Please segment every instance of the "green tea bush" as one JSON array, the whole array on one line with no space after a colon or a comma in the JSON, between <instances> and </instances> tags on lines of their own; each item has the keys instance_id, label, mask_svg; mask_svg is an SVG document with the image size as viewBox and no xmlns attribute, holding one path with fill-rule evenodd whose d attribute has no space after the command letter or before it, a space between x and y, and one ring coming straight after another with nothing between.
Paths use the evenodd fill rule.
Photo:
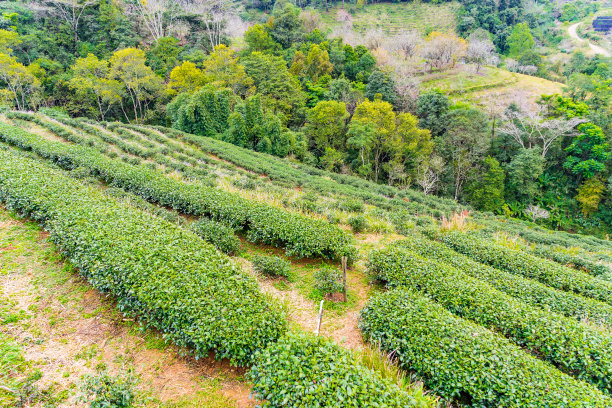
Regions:
<instances>
[{"instance_id":1,"label":"green tea bush","mask_svg":"<svg viewBox=\"0 0 612 408\"><path fill-rule=\"evenodd\" d=\"M253 353L280 337L286 331L286 322L282 312L261 293L255 280L235 265L230 259L183 228L119 202L108 196L36 161L0 149L0 200L8 209L19 213L43 225L61 252L96 289L115 298L119 309L126 314L139 317L144 323L164 333L166 339L175 343L178 347L187 348L197 357L208 356L211 351L218 358L228 358L233 364L242 365L250 363Z\"/></svg>"},{"instance_id":2,"label":"green tea bush","mask_svg":"<svg viewBox=\"0 0 612 408\"><path fill-rule=\"evenodd\" d=\"M106 371L95 374L90 374L85 377L83 382L80 387L82 394L78 402L87 403L89 408L131 408L139 406L137 387L139 381L132 369L113 377Z\"/></svg>"},{"instance_id":3,"label":"green tea bush","mask_svg":"<svg viewBox=\"0 0 612 408\"><path fill-rule=\"evenodd\" d=\"M232 185L241 189L250 190L254 190L256 187L255 181L250 178L246 177L236 179L232 180Z\"/></svg>"},{"instance_id":4,"label":"green tea bush","mask_svg":"<svg viewBox=\"0 0 612 408\"><path fill-rule=\"evenodd\" d=\"M262 407L275 408L297 407L320 408L328 407L359 408L371 407L402 408L416 407L431 408L435 406L433 401L426 405L417 404L417 399L407 391L381 378L378 374L359 364L351 353L322 337L298 333L290 333L258 354L248 376L253 385L252 392L255 398L265 400Z\"/></svg>"},{"instance_id":5,"label":"green tea bush","mask_svg":"<svg viewBox=\"0 0 612 408\"><path fill-rule=\"evenodd\" d=\"M349 212L355 212L360 213L364 212L365 208L365 206L363 202L352 199L341 201L340 200L338 207L342 210Z\"/></svg>"},{"instance_id":6,"label":"green tea bush","mask_svg":"<svg viewBox=\"0 0 612 408\"><path fill-rule=\"evenodd\" d=\"M290 263L289 261L277 256L255 255L252 259L252 264L255 271L262 274L270 276L275 276L288 277L290 270Z\"/></svg>"},{"instance_id":7,"label":"green tea bush","mask_svg":"<svg viewBox=\"0 0 612 408\"><path fill-rule=\"evenodd\" d=\"M235 234L233 229L225 224L203 217L190 225L190 229L203 239L211 244L224 253L230 255L234 255L240 253L241 244L240 239Z\"/></svg>"},{"instance_id":8,"label":"green tea bush","mask_svg":"<svg viewBox=\"0 0 612 408\"><path fill-rule=\"evenodd\" d=\"M421 291L450 311L458 315L504 335L517 344L537 354L563 371L592 384L608 394L612 391L612 361L605 356L612 355L612 337L582 324L575 320L528 305L497 290L488 284L465 274L457 269L435 260L425 259L406 249L397 247L392 247L374 251L370 255L368 266L371 274L393 287L405 287Z\"/></svg>"},{"instance_id":9,"label":"green tea bush","mask_svg":"<svg viewBox=\"0 0 612 408\"><path fill-rule=\"evenodd\" d=\"M455 251L443 244L413 233L404 239L394 242L393 246L406 248L424 257L441 260L447 264L452 266L473 277L486 282L498 289L528 304L558 313L578 320L587 319L596 323L612 326L612 306L606 303L571 293L552 288L537 281L520 276L479 263L466 256Z\"/></svg>"},{"instance_id":10,"label":"green tea bush","mask_svg":"<svg viewBox=\"0 0 612 408\"><path fill-rule=\"evenodd\" d=\"M345 255L352 259L356 253L353 237L338 227L321 220L289 212L265 203L251 201L234 194L202 185L183 183L142 166L134 166L110 159L93 150L82 146L53 142L10 125L0 124L0 140L7 142L25 150L30 150L66 169L81 167L88 168L96 177L110 185L122 188L160 205L170 207L187 215L206 216L226 223L234 227L246 230L248 239L253 242L261 242L285 248L288 255L337 259Z\"/></svg>"},{"instance_id":11,"label":"green tea bush","mask_svg":"<svg viewBox=\"0 0 612 408\"><path fill-rule=\"evenodd\" d=\"M464 254L477 261L505 271L537 280L545 284L558 289L572 292L611 304L612 304L612 282L603 281L585 273L568 268L551 261L546 260L519 250L511 249L504 246L495 244L474 234L467 234L459 232L451 232L440 234L429 231L431 235L455 250Z\"/></svg>"},{"instance_id":12,"label":"green tea bush","mask_svg":"<svg viewBox=\"0 0 612 408\"><path fill-rule=\"evenodd\" d=\"M360 233L365 231L368 227L368 222L366 218L362 215L358 215L356 216L352 216L348 218L347 222L355 233Z\"/></svg>"},{"instance_id":13,"label":"green tea bush","mask_svg":"<svg viewBox=\"0 0 612 408\"><path fill-rule=\"evenodd\" d=\"M550 365L528 354L502 337L476 324L453 315L442 306L411 290L402 288L378 295L372 299L361 312L360 328L365 337L371 342L394 354L402 367L419 375L430 389L444 398L457 400L461 406L488 408L500 407L513 408L602 408L612 406L612 400L596 388L560 372Z\"/></svg>"},{"instance_id":14,"label":"green tea bush","mask_svg":"<svg viewBox=\"0 0 612 408\"><path fill-rule=\"evenodd\" d=\"M563 252L558 248L554 248L538 245L529 251L538 257L542 257L558 263L565 266L572 267L576 269L581 270L591 275L599 277L603 279L611 279L612 275L611 269L607 266L603 264L590 261L579 256L573 255Z\"/></svg>"},{"instance_id":15,"label":"green tea bush","mask_svg":"<svg viewBox=\"0 0 612 408\"><path fill-rule=\"evenodd\" d=\"M340 271L332 267L327 266L316 270L314 274L315 288L320 291L324 294L337 293L342 292L343 288L342 283L340 283L341 275Z\"/></svg>"}]
</instances>

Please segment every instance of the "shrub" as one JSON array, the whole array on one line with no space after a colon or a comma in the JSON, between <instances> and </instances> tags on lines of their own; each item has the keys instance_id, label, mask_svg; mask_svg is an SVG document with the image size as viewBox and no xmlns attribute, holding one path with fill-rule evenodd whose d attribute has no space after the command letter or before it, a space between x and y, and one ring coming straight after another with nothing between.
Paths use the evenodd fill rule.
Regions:
<instances>
[{"instance_id":1,"label":"shrub","mask_svg":"<svg viewBox=\"0 0 612 408\"><path fill-rule=\"evenodd\" d=\"M196 357L208 356L211 351L218 358L228 358L233 364L242 365L249 363L254 352L280 337L286 329L286 322L280 310L259 291L256 281L232 263L230 259L199 239L192 233L178 226L117 201L106 195L36 161L0 149L0 199L8 208L43 224L50 233L50 238L93 287L116 298L119 309L126 314L137 316L146 324L163 332L166 338L180 347L189 348Z\"/></svg>"},{"instance_id":2,"label":"shrub","mask_svg":"<svg viewBox=\"0 0 612 408\"><path fill-rule=\"evenodd\" d=\"M462 253L477 261L508 272L521 275L541 282L552 287L565 291L569 291L612 304L612 282L603 281L584 273L560 265L554 262L542 259L522 251L512 249L499 245L494 244L473 234L466 234L459 232L450 232L441 234L429 233L457 251Z\"/></svg>"},{"instance_id":3,"label":"shrub","mask_svg":"<svg viewBox=\"0 0 612 408\"><path fill-rule=\"evenodd\" d=\"M269 276L277 276L288 277L290 270L290 262L280 257L276 256L257 255L252 258L252 264L255 271Z\"/></svg>"},{"instance_id":4,"label":"shrub","mask_svg":"<svg viewBox=\"0 0 612 408\"><path fill-rule=\"evenodd\" d=\"M234 194L201 185L184 183L151 170L143 166L134 166L112 160L89 148L50 141L38 136L6 124L0 124L0 140L4 141L26 150L31 150L65 168L86 167L101 180L111 185L128 190L150 201L163 206L167 206L188 215L207 216L224 222L237 228L244 228L250 241L285 247L287 254L302 257L320 257L330 259L338 259L345 255L352 259L356 252L352 237L338 227L331 225L327 222L287 211L265 203L251 201Z\"/></svg>"},{"instance_id":5,"label":"shrub","mask_svg":"<svg viewBox=\"0 0 612 408\"><path fill-rule=\"evenodd\" d=\"M350 352L323 338L306 334L290 333L258 354L248 376L253 383L252 392L255 398L267 400L262 407L276 408L285 407L302 407L317 408L341 406L347 408L378 407L399 408L416 407L431 408L435 406L433 401L417 406L417 401L409 391L403 390L388 381L383 379L376 373L357 363L354 356Z\"/></svg>"},{"instance_id":6,"label":"shrub","mask_svg":"<svg viewBox=\"0 0 612 408\"><path fill-rule=\"evenodd\" d=\"M363 216L361 215L357 215L359 216L353 216L348 218L347 222L355 233L359 233L364 231L367 229L368 225L367 219Z\"/></svg>"},{"instance_id":7,"label":"shrub","mask_svg":"<svg viewBox=\"0 0 612 408\"><path fill-rule=\"evenodd\" d=\"M314 276L315 284L315 288L325 294L332 293L338 293L343 291L343 286L340 282L342 277L340 271L332 267L328 267L326 266L315 271Z\"/></svg>"},{"instance_id":8,"label":"shrub","mask_svg":"<svg viewBox=\"0 0 612 408\"><path fill-rule=\"evenodd\" d=\"M352 199L341 201L339 203L339 208L342 210L349 212L357 212L361 213L365 210L365 206L363 202Z\"/></svg>"},{"instance_id":9,"label":"shrub","mask_svg":"<svg viewBox=\"0 0 612 408\"><path fill-rule=\"evenodd\" d=\"M137 390L138 380L132 369L117 376L111 376L108 372L104 371L94 375L90 374L85 377L81 387L82 395L79 402L88 403L90 408L131 408L137 406Z\"/></svg>"},{"instance_id":10,"label":"shrub","mask_svg":"<svg viewBox=\"0 0 612 408\"><path fill-rule=\"evenodd\" d=\"M602 408L612 406L612 401L595 388L564 374L525 352L505 339L474 323L455 316L440 305L408 289L397 289L374 297L361 312L360 328L367 339L389 351L394 351L400 365L422 377L428 387L444 398L456 398L462 405L474 407L505 407L524 408L561 407Z\"/></svg>"},{"instance_id":11,"label":"shrub","mask_svg":"<svg viewBox=\"0 0 612 408\"><path fill-rule=\"evenodd\" d=\"M590 383L608 393L612 390L612 365L606 356L612 354L612 338L596 330L585 326L573 319L530 306L499 291L487 284L469 276L452 267L436 261L423 258L404 248L391 247L371 252L368 265L371 272L392 287L402 286L421 291L453 313L501 333L517 344L538 354L541 358L549 361L565 372Z\"/></svg>"},{"instance_id":12,"label":"shrub","mask_svg":"<svg viewBox=\"0 0 612 408\"><path fill-rule=\"evenodd\" d=\"M239 238L235 234L233 229L225 224L203 217L190 225L190 229L206 241L216 247L221 251L229 255L233 255L239 253L241 245Z\"/></svg>"},{"instance_id":13,"label":"shrub","mask_svg":"<svg viewBox=\"0 0 612 408\"><path fill-rule=\"evenodd\" d=\"M450 265L473 277L486 282L498 289L528 304L581 320L585 318L600 323L612 325L612 306L595 300L549 287L539 282L476 262L470 258L451 249L442 243L430 240L424 237L414 234L405 239L394 242L394 246L406 248L424 257L441 260Z\"/></svg>"},{"instance_id":14,"label":"shrub","mask_svg":"<svg viewBox=\"0 0 612 408\"><path fill-rule=\"evenodd\" d=\"M257 187L255 181L250 178L246 177L241 177L243 178L234 179L232 180L232 184L236 187L247 190L253 190Z\"/></svg>"}]
</instances>

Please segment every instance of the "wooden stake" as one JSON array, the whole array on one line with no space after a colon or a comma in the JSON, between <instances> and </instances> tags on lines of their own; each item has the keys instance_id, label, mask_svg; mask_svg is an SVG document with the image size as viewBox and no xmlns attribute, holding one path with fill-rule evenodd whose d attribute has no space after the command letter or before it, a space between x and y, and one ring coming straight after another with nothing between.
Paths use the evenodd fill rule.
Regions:
<instances>
[{"instance_id":1,"label":"wooden stake","mask_svg":"<svg viewBox=\"0 0 612 408\"><path fill-rule=\"evenodd\" d=\"M347 258L348 257L344 256L340 259L342 260L343 280L343 290L344 302L347 302Z\"/></svg>"},{"instance_id":2,"label":"wooden stake","mask_svg":"<svg viewBox=\"0 0 612 408\"><path fill-rule=\"evenodd\" d=\"M316 336L318 336L320 331L322 320L323 308L324 300L321 300L319 314L318 322L316 332Z\"/></svg>"}]
</instances>

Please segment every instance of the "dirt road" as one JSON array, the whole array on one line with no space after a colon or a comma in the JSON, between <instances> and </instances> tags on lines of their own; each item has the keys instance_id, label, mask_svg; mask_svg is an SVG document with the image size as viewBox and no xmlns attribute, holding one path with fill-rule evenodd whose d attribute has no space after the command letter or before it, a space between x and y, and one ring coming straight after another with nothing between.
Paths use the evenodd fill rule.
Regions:
<instances>
[{"instance_id":1,"label":"dirt road","mask_svg":"<svg viewBox=\"0 0 612 408\"><path fill-rule=\"evenodd\" d=\"M594 44L589 41L578 36L577 31L578 26L583 23L579 22L572 25L568 28L568 32L571 37L579 41L583 42L587 42L592 51L598 54L602 55L606 57L610 57L611 53L607 50L599 46Z\"/></svg>"}]
</instances>

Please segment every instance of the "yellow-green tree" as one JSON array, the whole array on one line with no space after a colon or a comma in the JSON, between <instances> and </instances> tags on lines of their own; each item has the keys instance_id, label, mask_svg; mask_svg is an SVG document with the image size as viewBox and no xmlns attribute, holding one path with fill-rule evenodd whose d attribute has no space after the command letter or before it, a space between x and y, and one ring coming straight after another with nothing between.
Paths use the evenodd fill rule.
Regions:
<instances>
[{"instance_id":1,"label":"yellow-green tree","mask_svg":"<svg viewBox=\"0 0 612 408\"><path fill-rule=\"evenodd\" d=\"M194 63L189 61L184 61L182 64L174 68L171 72L169 81L167 85L167 90L169 95L174 96L181 93L193 93L209 82L206 76L202 70L198 69Z\"/></svg>"},{"instance_id":2,"label":"yellow-green tree","mask_svg":"<svg viewBox=\"0 0 612 408\"><path fill-rule=\"evenodd\" d=\"M25 66L17 61L14 57L4 53L0 53L0 80L7 86L7 91L3 92L3 99L12 101L17 109L23 110L29 107L36 108L39 102L41 91L41 82L32 71L39 71L40 67L38 66L30 68Z\"/></svg>"},{"instance_id":3,"label":"yellow-green tree","mask_svg":"<svg viewBox=\"0 0 612 408\"><path fill-rule=\"evenodd\" d=\"M577 191L576 199L580 205L581 211L586 218L598 211L599 205L603 198L605 193L605 185L601 177L597 176L586 180L581 184Z\"/></svg>"},{"instance_id":4,"label":"yellow-green tree","mask_svg":"<svg viewBox=\"0 0 612 408\"><path fill-rule=\"evenodd\" d=\"M78 95L85 96L91 96L95 101L96 106L101 119L105 120L106 113L115 105L119 104L122 99L123 89L122 85L119 81L109 78L109 62L105 60L101 60L92 54L88 54L87 57L77 59L71 68L73 73L73 78L69 81L69 85Z\"/></svg>"},{"instance_id":5,"label":"yellow-green tree","mask_svg":"<svg viewBox=\"0 0 612 408\"><path fill-rule=\"evenodd\" d=\"M110 58L110 78L115 79L123 85L129 102L132 106L134 119L138 121L143 119L150 104L159 96L163 86L162 80L145 63L145 55L144 51L133 48L127 48L116 51ZM129 118L122 102L121 104L127 121Z\"/></svg>"},{"instance_id":6,"label":"yellow-green tree","mask_svg":"<svg viewBox=\"0 0 612 408\"><path fill-rule=\"evenodd\" d=\"M219 87L227 87L233 90L236 94L244 96L252 93L253 81L246 73L243 65L239 64L235 51L223 44L214 47L214 51L204 63L204 72L207 77Z\"/></svg>"}]
</instances>

